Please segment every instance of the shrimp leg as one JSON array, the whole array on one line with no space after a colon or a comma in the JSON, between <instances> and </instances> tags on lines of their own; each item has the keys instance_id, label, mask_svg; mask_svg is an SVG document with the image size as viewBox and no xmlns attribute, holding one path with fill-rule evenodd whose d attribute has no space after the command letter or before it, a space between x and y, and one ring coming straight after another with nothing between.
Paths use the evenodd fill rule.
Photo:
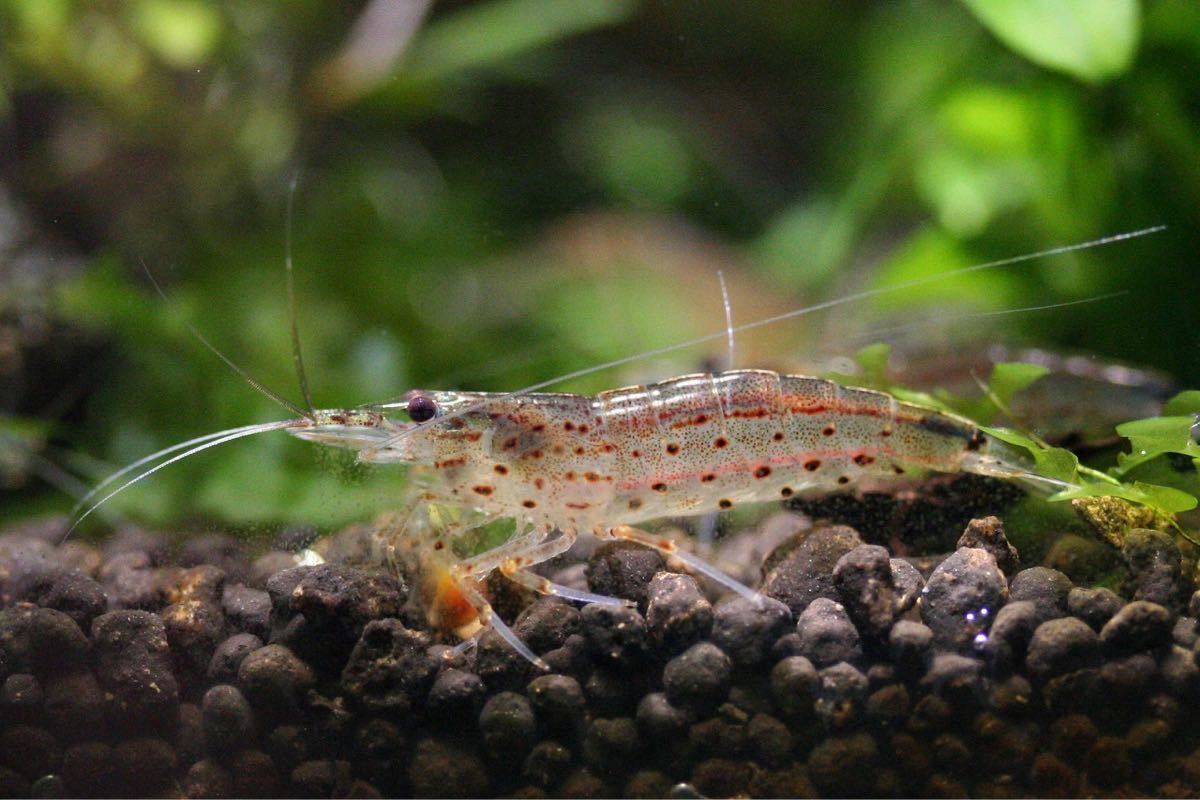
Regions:
<instances>
[{"instance_id":1,"label":"shrimp leg","mask_svg":"<svg viewBox=\"0 0 1200 800\"><path fill-rule=\"evenodd\" d=\"M675 541L626 525L621 525L612 528L598 527L594 532L597 537L602 539L631 541L645 545L677 559L693 570L713 580L719 584L761 606L764 601L764 595L750 588L691 553L679 549Z\"/></svg>"},{"instance_id":2,"label":"shrimp leg","mask_svg":"<svg viewBox=\"0 0 1200 800\"><path fill-rule=\"evenodd\" d=\"M600 603L608 605L632 605L628 601L621 599L577 589L553 582L543 576L528 571L529 566L541 563L565 552L574 544L578 534L574 531L558 529L560 535L549 541L542 541L552 529L543 527L452 567L455 577L467 578L481 576L498 567L502 574L515 582L541 594L557 596L584 603Z\"/></svg>"},{"instance_id":3,"label":"shrimp leg","mask_svg":"<svg viewBox=\"0 0 1200 800\"><path fill-rule=\"evenodd\" d=\"M537 667L548 671L548 665L528 647L492 608L487 601L472 584L472 580L456 580L455 584L465 600L476 612L481 625L480 631L469 641L477 639L478 634L490 627L518 653Z\"/></svg>"},{"instance_id":4,"label":"shrimp leg","mask_svg":"<svg viewBox=\"0 0 1200 800\"><path fill-rule=\"evenodd\" d=\"M374 534L374 540L380 556L393 575L401 576L405 574L397 543L404 545L404 550L411 550L419 538L427 535L428 519L422 520L423 525L416 523L419 512L424 508L420 503L412 502L402 516L390 515L380 523Z\"/></svg>"},{"instance_id":5,"label":"shrimp leg","mask_svg":"<svg viewBox=\"0 0 1200 800\"><path fill-rule=\"evenodd\" d=\"M548 542L544 539L553 529L546 526L537 526L532 530L517 536L491 549L477 555L465 558L453 565L450 569L456 577L481 577L509 561L515 561L519 567L528 565L558 555L568 549L574 541L574 536L560 536ZM533 554L541 556L534 560L526 560Z\"/></svg>"},{"instance_id":6,"label":"shrimp leg","mask_svg":"<svg viewBox=\"0 0 1200 800\"><path fill-rule=\"evenodd\" d=\"M633 601L578 589L553 582L541 575L525 569L520 569L507 563L500 566L501 573L511 580L540 594L559 597L583 603L592 603L615 606L636 606Z\"/></svg>"}]
</instances>

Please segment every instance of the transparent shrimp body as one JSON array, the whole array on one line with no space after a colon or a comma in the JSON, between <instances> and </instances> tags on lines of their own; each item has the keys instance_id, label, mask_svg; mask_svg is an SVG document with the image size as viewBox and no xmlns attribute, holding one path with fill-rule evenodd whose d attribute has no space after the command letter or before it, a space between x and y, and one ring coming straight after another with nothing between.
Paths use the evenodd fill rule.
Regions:
<instances>
[{"instance_id":1,"label":"transparent shrimp body","mask_svg":"<svg viewBox=\"0 0 1200 800\"><path fill-rule=\"evenodd\" d=\"M554 584L530 569L567 550L582 531L601 538L637 541L668 553L729 588L762 603L762 597L664 538L633 527L647 520L725 511L736 505L785 499L801 491L843 487L866 475L898 476L913 467L942 472L966 471L1010 477L1036 477L995 449L1000 448L967 419L899 401L886 393L849 387L825 379L755 370L688 375L649 385L623 388L591 396L554 393L500 394L435 392L411 394L408 403L381 407L356 419L340 412L323 423L290 429L296 437L356 449L361 462L409 464L413 489L407 522L395 530L396 545L415 544L421 552L432 622L462 630L474 614L492 624L532 661L536 659L494 615L474 583L496 570L537 591L589 602L622 602ZM455 540L471 529L503 517L516 522L509 539L485 552L455 556ZM432 525L420 509L454 507L469 512ZM417 423L388 420L403 405L428 417Z\"/></svg>"},{"instance_id":2,"label":"transparent shrimp body","mask_svg":"<svg viewBox=\"0 0 1200 800\"><path fill-rule=\"evenodd\" d=\"M471 508L489 515L576 531L726 510L739 503L773 501L805 490L839 488L865 475L898 475L914 466L940 472L968 471L1013 476L1025 473L1022 466L988 454L995 447L970 420L900 401L883 392L847 387L826 379L753 370L688 375L657 383L603 392L595 397L554 393L506 395L435 392L421 394L436 404L439 416L420 424L388 423L365 435L353 428L316 426L292 430L298 437L356 448L362 462L410 464L425 500ZM403 433L381 439L389 430Z\"/></svg>"}]
</instances>

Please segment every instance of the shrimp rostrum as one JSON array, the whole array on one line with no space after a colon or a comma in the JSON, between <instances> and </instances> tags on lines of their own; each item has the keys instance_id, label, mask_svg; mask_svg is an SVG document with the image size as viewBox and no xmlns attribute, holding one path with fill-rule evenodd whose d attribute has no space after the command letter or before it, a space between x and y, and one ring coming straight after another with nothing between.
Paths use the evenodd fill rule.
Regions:
<instances>
[{"instance_id":1,"label":"shrimp rostrum","mask_svg":"<svg viewBox=\"0 0 1200 800\"><path fill-rule=\"evenodd\" d=\"M116 493L169 464L226 441L279 429L309 441L354 450L360 462L409 466L409 501L394 528L380 536L385 551L416 547L432 625L468 636L489 625L532 662L540 661L491 609L479 586L495 570L529 589L582 602L626 602L550 582L532 568L568 550L579 535L636 542L666 553L731 590L760 603L764 598L664 537L638 527L654 519L721 512L743 504L785 499L802 492L843 488L866 476L898 476L910 471L967 472L1062 488L1063 483L1039 476L1013 450L964 417L902 401L884 392L846 386L827 379L754 370L685 375L661 382L587 395L539 392L557 380L509 394L411 391L402 401L347 410L299 411L297 419L223 431L182 443L131 465L107 482L148 462L171 456L111 492L82 516ZM498 545L478 553L456 554L455 544L469 532L499 519L513 520L513 532ZM1049 251L1055 253L1151 232L1141 231ZM745 329L823 308L817 306L739 327ZM658 351L677 349L724 336L724 332ZM872 290L822 306L846 302L890 290ZM967 269L1015 263L1013 259ZM429 513L441 507L458 513Z\"/></svg>"}]
</instances>

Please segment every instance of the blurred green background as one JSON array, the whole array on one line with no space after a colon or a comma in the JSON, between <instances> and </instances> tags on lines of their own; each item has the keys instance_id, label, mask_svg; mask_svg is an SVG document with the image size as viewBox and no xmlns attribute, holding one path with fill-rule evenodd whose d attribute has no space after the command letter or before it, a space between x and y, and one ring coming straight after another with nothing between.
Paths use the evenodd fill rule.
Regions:
<instances>
[{"instance_id":1,"label":"blurred green background","mask_svg":"<svg viewBox=\"0 0 1200 800\"><path fill-rule=\"evenodd\" d=\"M269 2L0 0L0 465L7 464L0 518L71 506L71 499L46 485L74 472L85 481L161 447L210 431L287 416L203 350L186 328L190 322L251 374L296 400L283 267L291 183L300 331L318 406L385 400L414 386L508 390L592 364L723 328L719 269L740 322L848 293L1124 230L1165 223L1170 230L1138 241L951 280L738 338L736 365L799 369L869 343L872 327L1127 291L1117 300L1006 318L1003 330L976 319L914 329L917 346L958 347L972 339L1036 342L1156 367L1185 385L1200 385L1199 272L1194 262L1200 191L1200 5L1190 0L967 0L963 2L817 3L678 2L671 0L481 0L477 2ZM396 499L341 461L278 433L231 445L162 471L112 504L135 519L339 524ZM588 391L692 370L726 358L723 342L574 382L563 389ZM167 288L168 300L157 298L141 270L143 262Z\"/></svg>"}]
</instances>

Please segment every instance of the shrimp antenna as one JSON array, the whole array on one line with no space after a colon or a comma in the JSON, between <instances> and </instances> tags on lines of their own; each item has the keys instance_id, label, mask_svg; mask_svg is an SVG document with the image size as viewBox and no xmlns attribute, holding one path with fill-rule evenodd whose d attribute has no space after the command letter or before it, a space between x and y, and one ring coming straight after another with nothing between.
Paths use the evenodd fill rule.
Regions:
<instances>
[{"instance_id":1,"label":"shrimp antenna","mask_svg":"<svg viewBox=\"0 0 1200 800\"><path fill-rule=\"evenodd\" d=\"M81 496L68 514L68 518L73 518L85 504L105 488L125 475L142 466L170 454L229 434L252 429L259 425L248 425L237 428L211 433L181 442L148 455L125 466L109 475Z\"/></svg>"},{"instance_id":2,"label":"shrimp antenna","mask_svg":"<svg viewBox=\"0 0 1200 800\"><path fill-rule=\"evenodd\" d=\"M959 322L1008 316L1060 309L1101 302L1130 294L1129 290L1119 290L1113 292L1060 302L1008 308L990 311L963 313L932 320L929 319L865 331L861 336L852 337L851 341L872 341L882 337L924 328L944 326L947 322Z\"/></svg>"},{"instance_id":3,"label":"shrimp antenna","mask_svg":"<svg viewBox=\"0 0 1200 800\"><path fill-rule=\"evenodd\" d=\"M1165 224L1145 228L983 263L911 280L890 286L864 290L835 299L746 323L724 330L612 360L608 362L577 370L531 385L510 393L479 401L464 408L405 429L382 442L380 448L389 447L418 431L485 407L494 402L534 392L618 366L682 350L726 337L731 333L755 329L832 308L937 282L952 276L969 274L1124 241L1160 232L1167 229Z\"/></svg>"},{"instance_id":4,"label":"shrimp antenna","mask_svg":"<svg viewBox=\"0 0 1200 800\"><path fill-rule=\"evenodd\" d=\"M63 542L88 517L111 499L125 490L167 466L210 448L232 441L261 433L294 427L297 423L293 420L287 420L239 427L207 435L182 444L174 445L142 459L110 477L101 485L106 485L135 467L200 441L200 443L140 473L103 497L89 508L73 522L63 535ZM95 494L100 489L99 485L88 496Z\"/></svg>"},{"instance_id":5,"label":"shrimp antenna","mask_svg":"<svg viewBox=\"0 0 1200 800\"><path fill-rule=\"evenodd\" d=\"M313 418L311 409L306 412L256 379L217 348L190 323L186 320L181 320L191 334L223 362L245 380L253 388L297 416L311 420ZM145 274L160 297L165 301L169 299L143 259L141 265Z\"/></svg>"},{"instance_id":6,"label":"shrimp antenna","mask_svg":"<svg viewBox=\"0 0 1200 800\"><path fill-rule=\"evenodd\" d=\"M297 303L294 282L293 255L293 229L294 203L299 175L299 170L292 175L288 191L285 230L285 258L286 284L293 356L300 388L310 419L314 412L314 407L303 361L298 326Z\"/></svg>"},{"instance_id":7,"label":"shrimp antenna","mask_svg":"<svg viewBox=\"0 0 1200 800\"><path fill-rule=\"evenodd\" d=\"M722 270L717 270L717 277L719 282L722 298L726 327L727 343L728 369L734 369L736 363L735 358L735 341L731 301L726 281Z\"/></svg>"}]
</instances>

